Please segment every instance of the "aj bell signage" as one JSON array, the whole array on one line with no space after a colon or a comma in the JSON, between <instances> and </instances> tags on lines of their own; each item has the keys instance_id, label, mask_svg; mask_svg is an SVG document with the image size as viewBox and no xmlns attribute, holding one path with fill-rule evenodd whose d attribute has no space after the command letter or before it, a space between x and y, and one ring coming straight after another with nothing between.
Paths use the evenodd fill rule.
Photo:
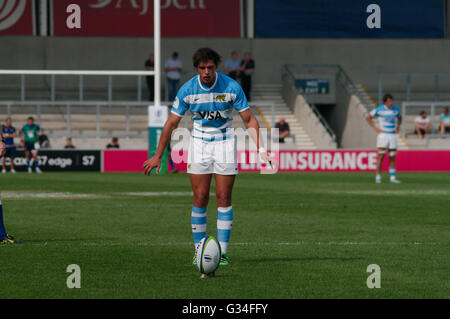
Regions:
<instances>
[{"instance_id":1,"label":"aj bell signage","mask_svg":"<svg viewBox=\"0 0 450 319\"><path fill-rule=\"evenodd\" d=\"M52 34L56 36L136 36L149 37L153 36L153 1L149 0L52 0L51 4L52 8ZM214 0L161 0L161 36L166 37L241 37L241 0L218 1ZM66 8L73 4L80 6L81 28L72 29L67 27L66 21L67 17ZM201 21L201 23L193 23L193 21Z\"/></svg>"},{"instance_id":2,"label":"aj bell signage","mask_svg":"<svg viewBox=\"0 0 450 319\"><path fill-rule=\"evenodd\" d=\"M32 35L35 33L33 20L33 16L35 15L33 3L35 1L27 0L0 0L0 35Z\"/></svg>"}]
</instances>

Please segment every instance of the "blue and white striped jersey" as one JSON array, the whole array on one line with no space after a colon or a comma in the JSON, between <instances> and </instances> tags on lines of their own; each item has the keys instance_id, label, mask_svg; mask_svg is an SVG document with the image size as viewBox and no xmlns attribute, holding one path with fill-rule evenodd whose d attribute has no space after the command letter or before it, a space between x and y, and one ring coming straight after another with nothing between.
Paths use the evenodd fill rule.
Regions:
<instances>
[{"instance_id":1,"label":"blue and white striped jersey","mask_svg":"<svg viewBox=\"0 0 450 319\"><path fill-rule=\"evenodd\" d=\"M233 137L233 134L226 134L228 129L232 128L233 110L236 109L239 113L250 108L245 95L239 84L231 78L216 71L216 78L215 82L210 88L201 83L199 75L195 76L184 84L179 90L175 99L171 112L174 114L182 117L188 109L192 114L193 126L192 137L208 141L215 141L228 139Z\"/></svg>"},{"instance_id":2,"label":"blue and white striped jersey","mask_svg":"<svg viewBox=\"0 0 450 319\"><path fill-rule=\"evenodd\" d=\"M380 127L383 133L392 134L396 134L397 120L401 116L400 112L400 108L394 104L390 109L383 104L374 109L369 113L374 117L378 117L379 119Z\"/></svg>"}]
</instances>

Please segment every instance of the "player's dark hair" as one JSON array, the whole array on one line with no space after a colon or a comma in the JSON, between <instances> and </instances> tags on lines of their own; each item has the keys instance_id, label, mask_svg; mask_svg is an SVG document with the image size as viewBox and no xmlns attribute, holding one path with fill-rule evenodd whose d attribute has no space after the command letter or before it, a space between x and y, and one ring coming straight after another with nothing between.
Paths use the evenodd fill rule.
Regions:
<instances>
[{"instance_id":1,"label":"player's dark hair","mask_svg":"<svg viewBox=\"0 0 450 319\"><path fill-rule=\"evenodd\" d=\"M426 111L422 110L419 114L419 115L423 115L426 114Z\"/></svg>"},{"instance_id":2,"label":"player's dark hair","mask_svg":"<svg viewBox=\"0 0 450 319\"><path fill-rule=\"evenodd\" d=\"M210 60L212 60L216 66L217 67L221 61L221 56L215 51L209 48L200 48L194 53L193 58L193 64L196 69L200 63L201 62L206 62Z\"/></svg>"},{"instance_id":3,"label":"player's dark hair","mask_svg":"<svg viewBox=\"0 0 450 319\"><path fill-rule=\"evenodd\" d=\"M388 94L390 93L386 94L383 96L383 102L385 102L389 99L393 100L394 99L392 95L393 94Z\"/></svg>"},{"instance_id":4,"label":"player's dark hair","mask_svg":"<svg viewBox=\"0 0 450 319\"><path fill-rule=\"evenodd\" d=\"M27 120L31 120L34 121L34 118L31 116L27 118Z\"/></svg>"}]
</instances>

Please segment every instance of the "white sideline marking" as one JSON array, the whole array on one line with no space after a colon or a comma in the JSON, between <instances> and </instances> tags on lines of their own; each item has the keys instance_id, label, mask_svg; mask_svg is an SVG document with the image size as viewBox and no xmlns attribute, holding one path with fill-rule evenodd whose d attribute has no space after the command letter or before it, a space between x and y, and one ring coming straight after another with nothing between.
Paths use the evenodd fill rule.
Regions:
<instances>
[{"instance_id":1,"label":"white sideline marking","mask_svg":"<svg viewBox=\"0 0 450 319\"><path fill-rule=\"evenodd\" d=\"M340 191L332 190L327 191L322 191L326 193L339 194L364 195L372 195L376 196L381 195L390 195L394 196L403 195L450 195L450 190L362 190L360 191L356 190Z\"/></svg>"},{"instance_id":2,"label":"white sideline marking","mask_svg":"<svg viewBox=\"0 0 450 319\"><path fill-rule=\"evenodd\" d=\"M395 246L416 245L414 246L423 245L449 245L449 243L433 242L353 242L347 241L345 242L271 242L244 242L230 243L231 246L321 246L349 246L353 245L358 246ZM49 242L35 243L31 242L27 243L25 239L24 243L29 245L44 246L77 246L75 245L84 246L106 246L104 247L113 246L154 246L158 247L177 246L194 246L193 242L166 242L162 243L146 242L125 242L111 243L89 242L84 242L81 238L79 243L74 243L73 241L65 243L64 241L60 242Z\"/></svg>"},{"instance_id":3,"label":"white sideline marking","mask_svg":"<svg viewBox=\"0 0 450 319\"><path fill-rule=\"evenodd\" d=\"M46 198L55 199L67 199L90 198L96 199L101 198L112 198L115 196L140 196L144 197L157 196L172 196L176 197L189 196L193 196L193 192L129 192L108 194L98 194L94 193L88 194L83 194L67 192L47 192L37 193L24 191L20 191L10 192L7 191L0 193L0 198L7 199L48 199ZM215 196L215 193L210 193L210 196Z\"/></svg>"},{"instance_id":4,"label":"white sideline marking","mask_svg":"<svg viewBox=\"0 0 450 319\"><path fill-rule=\"evenodd\" d=\"M15 199L38 198L40 199L45 198L65 198L63 199L72 198L90 198L107 197L111 196L96 194L79 194L67 192L53 193L44 193L20 192L4 192L1 194L1 198L6 199Z\"/></svg>"}]
</instances>

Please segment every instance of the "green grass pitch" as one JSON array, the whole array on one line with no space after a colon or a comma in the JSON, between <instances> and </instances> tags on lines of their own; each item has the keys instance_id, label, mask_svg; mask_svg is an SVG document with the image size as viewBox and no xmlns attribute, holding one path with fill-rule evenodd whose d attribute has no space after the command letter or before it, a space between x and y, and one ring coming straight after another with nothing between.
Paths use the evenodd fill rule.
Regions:
<instances>
[{"instance_id":1,"label":"green grass pitch","mask_svg":"<svg viewBox=\"0 0 450 319\"><path fill-rule=\"evenodd\" d=\"M24 241L24 245L0 246L0 286L3 298L450 298L450 173L399 173L400 185L390 185L386 175L383 184L374 184L374 174L336 173L312 173L263 175L257 174L238 174L233 194L234 220L229 249L231 265L217 269L216 278L202 279L191 261L194 253L190 227L191 191L188 175L182 174L146 177L142 174L50 173L43 175L19 173L0 175L0 187L7 231ZM67 267L70 263L81 266L81 289L70 289L66 287ZM366 283L370 263L381 267L381 288L368 289ZM216 197L211 196L208 208L208 234L216 236Z\"/></svg>"}]
</instances>

